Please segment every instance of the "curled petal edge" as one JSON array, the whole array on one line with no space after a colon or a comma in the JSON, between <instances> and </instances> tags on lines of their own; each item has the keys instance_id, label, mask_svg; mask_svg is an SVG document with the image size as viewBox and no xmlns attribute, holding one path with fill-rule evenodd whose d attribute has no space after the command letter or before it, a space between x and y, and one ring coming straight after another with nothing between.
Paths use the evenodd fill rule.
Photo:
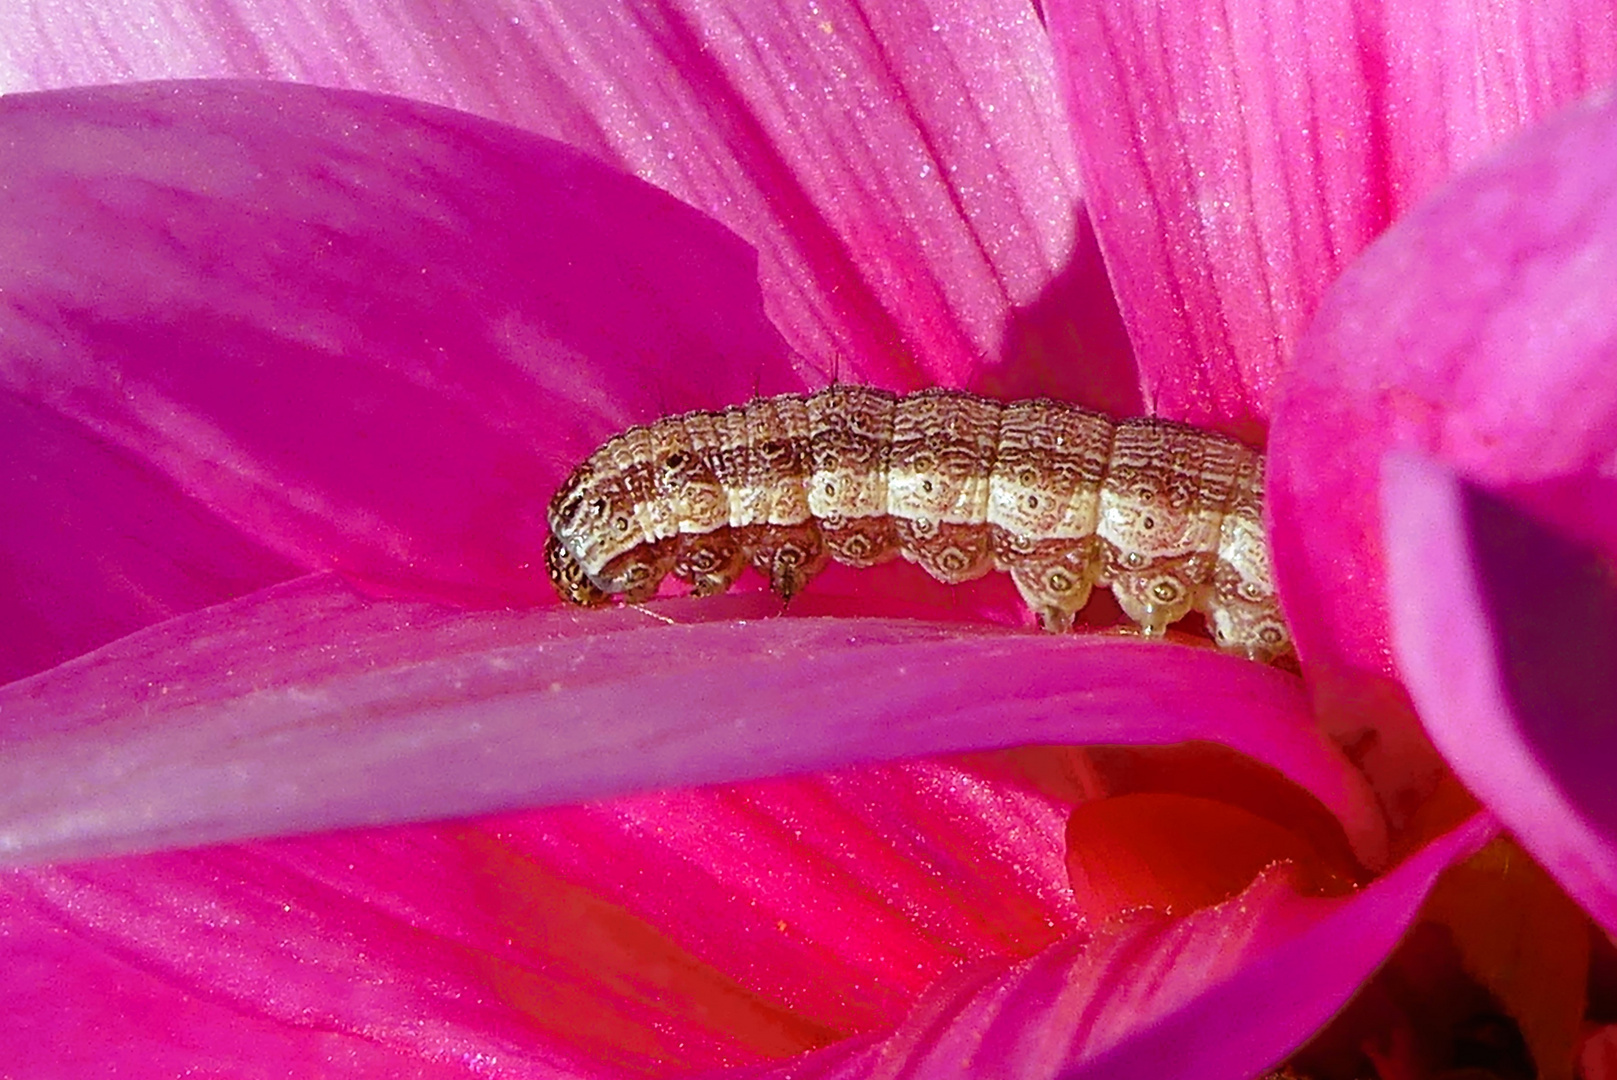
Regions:
<instances>
[{"instance_id":1,"label":"curled petal edge","mask_svg":"<svg viewBox=\"0 0 1617 1080\"><path fill-rule=\"evenodd\" d=\"M1617 843L1613 842L1614 803L1605 771L1613 757L1612 717L1617 715L1617 688L1612 675L1617 649L1617 593L1600 558L1427 458L1401 452L1387 455L1383 468L1383 509L1394 645L1406 683L1433 741L1460 777L1608 933L1617 933Z\"/></svg>"}]
</instances>

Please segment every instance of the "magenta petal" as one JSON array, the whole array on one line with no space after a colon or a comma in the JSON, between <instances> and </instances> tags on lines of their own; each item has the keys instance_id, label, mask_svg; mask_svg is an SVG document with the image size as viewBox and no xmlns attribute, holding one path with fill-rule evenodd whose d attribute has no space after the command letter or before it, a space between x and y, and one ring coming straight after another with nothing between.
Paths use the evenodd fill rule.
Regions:
<instances>
[{"instance_id":1,"label":"magenta petal","mask_svg":"<svg viewBox=\"0 0 1617 1080\"><path fill-rule=\"evenodd\" d=\"M0 631L0 685L44 669L152 623L297 576L299 567L243 535L234 525L178 488L172 481L46 407L0 393Z\"/></svg>"},{"instance_id":2,"label":"magenta petal","mask_svg":"<svg viewBox=\"0 0 1617 1080\"><path fill-rule=\"evenodd\" d=\"M0 385L21 417L0 435L13 487L20 477L77 475L24 487L34 511L0 518L0 549L12 575L0 614L0 670L58 661L144 623L310 568L332 568L395 587L483 602L550 599L540 569L544 502L560 478L608 432L666 409L717 404L800 385L760 304L753 252L717 224L654 189L549 141L463 115L391 99L293 86L212 83L152 85L9 97L0 102L0 140L7 148L6 184L0 191ZM59 627L48 645L23 637L43 620Z\"/></svg>"},{"instance_id":3,"label":"magenta petal","mask_svg":"<svg viewBox=\"0 0 1617 1080\"><path fill-rule=\"evenodd\" d=\"M1417 458L1395 455L1387 460L1384 497L1392 603L1399 665L1432 739L1464 781L1608 932L1617 932L1617 790L1611 782L1617 751L1617 593L1603 560L1443 469Z\"/></svg>"},{"instance_id":4,"label":"magenta petal","mask_svg":"<svg viewBox=\"0 0 1617 1080\"><path fill-rule=\"evenodd\" d=\"M884 1030L897 1023L925 988L963 960L1023 959L1078 926L1083 917L1068 880L1064 834L1072 803L1042 791L1005 756L972 755L865 766L821 774L641 795L486 820L483 826L570 882L642 918L768 1000L790 1002L795 1015L837 1033Z\"/></svg>"},{"instance_id":5,"label":"magenta petal","mask_svg":"<svg viewBox=\"0 0 1617 1080\"><path fill-rule=\"evenodd\" d=\"M1304 898L1292 890L1283 873L1267 876L1231 902L1178 919L1146 912L1057 943L1025 963L970 968L926 993L894 1034L862 1045L843 1045L780 1067L744 1074L781 1080L839 1080L898 1075L930 1080L966 1075L1027 1080L1060 1077L1064 1080L1250 1080L1298 1048L1347 1002L1400 941L1440 871L1483 845L1497 826L1480 815L1351 898L1335 900Z\"/></svg>"},{"instance_id":6,"label":"magenta petal","mask_svg":"<svg viewBox=\"0 0 1617 1080\"><path fill-rule=\"evenodd\" d=\"M967 384L1007 360L1059 371L1081 365L1091 403L1123 408L1138 401L1128 348L1084 215L1046 33L1034 7L966 0L942 8L823 0L815 5L531 3L521 0L394 4L135 0L112 12L0 14L0 72L13 72L10 90L153 78L247 76L399 94L492 117L565 141L652 182L722 221L758 248L769 311L795 349L821 371L906 389L932 382Z\"/></svg>"},{"instance_id":7,"label":"magenta petal","mask_svg":"<svg viewBox=\"0 0 1617 1080\"><path fill-rule=\"evenodd\" d=\"M1538 129L1407 217L1339 280L1302 343L1272 430L1269 489L1276 568L1301 651L1316 664L1339 663L1391 674L1376 478L1386 450L1418 449L1499 490L1543 485L1531 501L1547 506L1568 502L1552 485L1565 477L1603 474L1617 450L1617 310L1609 301L1617 257L1617 102L1603 95ZM1586 514L1578 530L1593 539L1617 532Z\"/></svg>"},{"instance_id":8,"label":"magenta petal","mask_svg":"<svg viewBox=\"0 0 1617 1080\"><path fill-rule=\"evenodd\" d=\"M1340 818L1364 861L1374 865L1385 851L1378 812L1361 776L1312 727L1298 681L1278 671L1199 649L1128 639L1046 635L885 619L767 618L773 603L758 596L660 605L683 618L712 619L745 612L743 620L664 625L642 611L462 613L429 605L366 601L318 577L153 627L87 657L0 690L5 749L0 758L0 848L11 861L38 861L368 823L466 815L537 803L568 803L632 791L827 769L842 765L961 750L1039 743L1219 741L1272 765L1310 791Z\"/></svg>"},{"instance_id":9,"label":"magenta petal","mask_svg":"<svg viewBox=\"0 0 1617 1080\"><path fill-rule=\"evenodd\" d=\"M191 1073L221 1076L550 1077L609 1080L656 1066L701 1067L795 1049L790 1011L717 981L713 998L692 1001L668 990L702 983L700 962L672 947L656 957L687 972L587 964L655 943L656 932L625 919L472 828L390 830L0 873L0 1010L0 1056L20 1075L52 1077L100 1073L156 1080ZM779 1023L781 1045L748 1045L747 1035L724 1031L724 1021L749 1010ZM545 941L559 926L574 935L569 942ZM625 937L614 945L598 940L614 932Z\"/></svg>"},{"instance_id":10,"label":"magenta petal","mask_svg":"<svg viewBox=\"0 0 1617 1080\"><path fill-rule=\"evenodd\" d=\"M772 780L527 813L483 822L340 832L319 837L0 872L1 1060L29 1075L57 1075L25 1064L63 1060L122 1064L136 1075L174 1076L170 1062L184 1051L222 1075L273 1075L298 1063L372 1058L351 1043L368 1038L379 1061L462 1062L475 1075L529 1076L547 1061L588 1076L663 1073L778 1057L829 1043L850 1032L890 1029L927 986L962 960L1023 959L1077 926L1080 916L1067 883L1062 839L1068 806L983 762L908 762L795 780Z\"/></svg>"},{"instance_id":11,"label":"magenta petal","mask_svg":"<svg viewBox=\"0 0 1617 1080\"><path fill-rule=\"evenodd\" d=\"M1088 202L1140 362L1148 400L1164 415L1229 422L1267 417L1276 384L1324 290L1348 262L1413 202L1492 145L1617 74L1617 22L1605 0L1519 0L1435 12L1421 0L1268 0L1231 6L1218 0L1056 0L1048 5Z\"/></svg>"}]
</instances>

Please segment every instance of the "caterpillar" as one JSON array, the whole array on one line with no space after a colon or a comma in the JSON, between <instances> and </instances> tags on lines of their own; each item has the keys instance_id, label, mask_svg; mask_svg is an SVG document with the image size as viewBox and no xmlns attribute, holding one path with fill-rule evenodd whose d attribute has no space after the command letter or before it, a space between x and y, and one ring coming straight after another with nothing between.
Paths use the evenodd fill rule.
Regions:
<instances>
[{"instance_id":1,"label":"caterpillar","mask_svg":"<svg viewBox=\"0 0 1617 1080\"><path fill-rule=\"evenodd\" d=\"M946 584L966 581L1005 570L1047 631L1068 631L1096 585L1109 587L1124 613L1150 637L1198 609L1221 649L1268 662L1287 656L1292 644L1277 601L1262 518L1263 456L1232 439L1156 418L1117 419L1045 398L1004 403L961 391L930 389L906 395L841 383L809 395L782 395L715 412L696 411L631 428L610 440L573 471L549 504L546 568L561 597L593 607L617 594L633 603L650 599L670 572L699 596L724 592L750 564L785 601L797 594L831 560L859 568L903 556Z\"/></svg>"}]
</instances>

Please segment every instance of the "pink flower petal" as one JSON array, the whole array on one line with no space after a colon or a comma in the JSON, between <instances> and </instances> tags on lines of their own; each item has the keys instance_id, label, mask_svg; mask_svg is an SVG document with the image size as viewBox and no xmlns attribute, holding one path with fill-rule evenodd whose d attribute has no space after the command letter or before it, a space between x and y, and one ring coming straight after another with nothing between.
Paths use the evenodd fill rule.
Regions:
<instances>
[{"instance_id":1,"label":"pink flower petal","mask_svg":"<svg viewBox=\"0 0 1617 1080\"><path fill-rule=\"evenodd\" d=\"M789 1002L796 1016L841 1035L892 1027L928 985L963 960L1026 958L1078 926L1083 915L1067 882L1063 835L1071 802L1044 792L1000 755L974 755L971 759L924 760L855 768L822 775L627 797L585 806L538 811L488 822L493 833L564 878L643 919L768 1000Z\"/></svg>"},{"instance_id":2,"label":"pink flower petal","mask_svg":"<svg viewBox=\"0 0 1617 1080\"><path fill-rule=\"evenodd\" d=\"M1279 377L1328 284L1382 229L1441 181L1506 137L1617 73L1617 20L1604 0L1521 0L1485 6L1453 5L1439 12L1420 0L1275 0L1232 6L1215 0L1057 0L1048 5L1087 198L1140 362L1147 399L1159 414L1229 425L1267 418Z\"/></svg>"},{"instance_id":3,"label":"pink flower petal","mask_svg":"<svg viewBox=\"0 0 1617 1080\"><path fill-rule=\"evenodd\" d=\"M0 993L9 1021L0 1032L0 1052L11 1067L40 1077L116 1069L120 1075L157 1078L203 1069L230 1076L330 1075L619 1077L653 1068L686 1070L797 1052L836 1035L728 979L662 935L473 828L393 829L388 831L0 873L0 959L8 973Z\"/></svg>"},{"instance_id":4,"label":"pink flower petal","mask_svg":"<svg viewBox=\"0 0 1617 1080\"><path fill-rule=\"evenodd\" d=\"M1061 941L1021 965L980 965L932 988L893 1034L858 1047L841 1046L771 1069L744 1074L785 1080L847 1080L874 1075L940 1078L967 1075L1012 1078L1246 1080L1284 1059L1338 1011L1392 950L1409 926L1439 872L1482 846L1496 827L1479 816L1353 897L1334 900L1300 897L1280 873L1263 877L1240 897L1180 920L1147 912Z\"/></svg>"},{"instance_id":5,"label":"pink flower petal","mask_svg":"<svg viewBox=\"0 0 1617 1080\"><path fill-rule=\"evenodd\" d=\"M553 596L537 563L545 502L559 479L610 431L666 409L710 405L795 386L782 342L761 313L752 252L719 226L661 193L556 144L472 118L393 100L286 85L180 84L10 97L0 103L0 133L10 151L1 201L0 378L16 416L3 430L9 484L35 511L0 519L0 548L18 580L3 592L0 671L11 677L66 658L143 624L317 567L459 600L538 602ZM701 387L675 373L700 364Z\"/></svg>"},{"instance_id":6,"label":"pink flower petal","mask_svg":"<svg viewBox=\"0 0 1617 1080\"><path fill-rule=\"evenodd\" d=\"M1273 430L1269 489L1276 568L1300 650L1312 664L1392 673L1376 485L1382 455L1390 448L1418 449L1497 489L1539 485L1536 505L1568 504L1575 492L1553 488L1562 477L1602 473L1617 451L1617 310L1608 301L1617 257L1617 107L1609 95L1595 99L1527 136L1402 221L1336 285L1303 343ZM1588 536L1614 533L1582 512Z\"/></svg>"},{"instance_id":7,"label":"pink flower petal","mask_svg":"<svg viewBox=\"0 0 1617 1080\"><path fill-rule=\"evenodd\" d=\"M0 1028L0 1058L16 1062L66 1043L85 1060L139 1063L149 1042L155 1069L181 1046L224 1071L238 1057L255 1065L348 1056L347 1039L360 1036L431 1062L469 1059L502 1076L558 1059L587 1076L624 1069L684 1070L797 1053L858 1031L889 1028L931 981L963 959L1024 958L1076 926L1080 916L1065 880L1062 837L1067 807L991 761L905 763L800 780L774 780L516 815L479 824L375 830L203 851L0 872L0 964L18 956L31 976L0 995L10 1023ZM175 1035L167 1024L132 1029L125 1016L167 1009L203 1027ZM209 1006L221 1003L253 1021L235 1026ZM7 1037L27 1032L27 1051L8 1055ZM126 973L91 993L107 976L109 960ZM238 1042L211 1034L219 1026L237 1033Z\"/></svg>"},{"instance_id":8,"label":"pink flower petal","mask_svg":"<svg viewBox=\"0 0 1617 1080\"><path fill-rule=\"evenodd\" d=\"M180 490L172 481L46 407L0 395L0 506L12 508L0 518L0 578L0 685L37 672L179 612L198 609L297 575L299 567L242 534L234 525Z\"/></svg>"},{"instance_id":9,"label":"pink flower petal","mask_svg":"<svg viewBox=\"0 0 1617 1080\"><path fill-rule=\"evenodd\" d=\"M1608 932L1617 932L1617 799L1611 781L1612 762L1617 761L1617 682L1617 594L1602 559L1429 462L1396 454L1388 459L1385 483L1386 539L1399 663L1429 732L1462 780L1491 808L1529 851Z\"/></svg>"},{"instance_id":10,"label":"pink flower petal","mask_svg":"<svg viewBox=\"0 0 1617 1080\"><path fill-rule=\"evenodd\" d=\"M181 5L137 0L114 13L31 11L0 17L0 65L15 90L155 78L241 76L302 81L397 94L479 113L563 140L656 184L726 224L758 248L769 313L796 350L818 371L906 389L934 382L965 386L1010 359L1037 364L1056 378L1040 388L1124 411L1139 402L1132 361L1075 184L1070 135L1055 88L1049 42L1034 9L991 2L884 6L832 0L810 6L542 4L511 0L390 5L197 0ZM1021 371L1012 370L1002 390L1025 395Z\"/></svg>"},{"instance_id":11,"label":"pink flower petal","mask_svg":"<svg viewBox=\"0 0 1617 1080\"><path fill-rule=\"evenodd\" d=\"M301 581L149 629L63 667L0 689L5 747L0 763L0 849L10 861L37 861L362 824L478 814L519 805L574 802L631 791L821 770L852 763L1030 743L1170 743L1194 739L1218 741L1271 765L1309 791L1341 819L1362 860L1374 866L1385 852L1378 811L1360 776L1310 725L1298 682L1282 672L1196 648L1112 637L1049 635L902 620L768 618L774 602L756 595L660 604L658 616L637 610L464 613L427 605L362 600L330 580Z\"/></svg>"}]
</instances>

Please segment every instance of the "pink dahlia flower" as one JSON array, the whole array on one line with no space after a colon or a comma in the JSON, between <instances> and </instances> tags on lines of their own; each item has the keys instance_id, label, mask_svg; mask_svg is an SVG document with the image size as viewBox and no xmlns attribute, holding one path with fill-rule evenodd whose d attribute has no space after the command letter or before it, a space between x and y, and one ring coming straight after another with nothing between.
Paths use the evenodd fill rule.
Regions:
<instances>
[{"instance_id":1,"label":"pink dahlia flower","mask_svg":"<svg viewBox=\"0 0 1617 1080\"><path fill-rule=\"evenodd\" d=\"M1444 832L1419 824L1440 767L1388 710L1402 674L1447 762L1609 933L1614 926L1603 670L1611 605L1589 552L1610 554L1607 326L1614 109L1598 99L1549 124L1405 217L1451 173L1613 74L1617 27L1596 4L1445 13L1370 3L1246 8L1066 2L1032 10L537 10L500 3L328 11L222 4L0 16L0 79L28 93L0 100L0 444L6 448L0 671L0 944L0 1062L16 1074L616 1076L716 1071L801 1076L1251 1076L1288 1057L1340 1009L1405 935L1439 873L1493 835L1487 815ZM904 568L826 575L783 616L759 593L589 614L558 609L539 568L545 499L568 468L611 431L662 413L818 385L831 376L909 389L934 382L1155 412L1271 440L1275 554L1307 681L1186 645L1029 633L1004 581L945 591ZM1188 902L1159 867L1134 868L1100 807L1193 797L1282 840L1235 900ZM1208 748L1202 792L1137 779L1149 757L980 752L1037 744L1150 746L1215 742L1261 764L1264 778ZM226 81L60 90L72 84L198 75L290 77L353 89ZM1380 875L1348 892L1308 872L1354 862Z\"/></svg>"}]
</instances>

